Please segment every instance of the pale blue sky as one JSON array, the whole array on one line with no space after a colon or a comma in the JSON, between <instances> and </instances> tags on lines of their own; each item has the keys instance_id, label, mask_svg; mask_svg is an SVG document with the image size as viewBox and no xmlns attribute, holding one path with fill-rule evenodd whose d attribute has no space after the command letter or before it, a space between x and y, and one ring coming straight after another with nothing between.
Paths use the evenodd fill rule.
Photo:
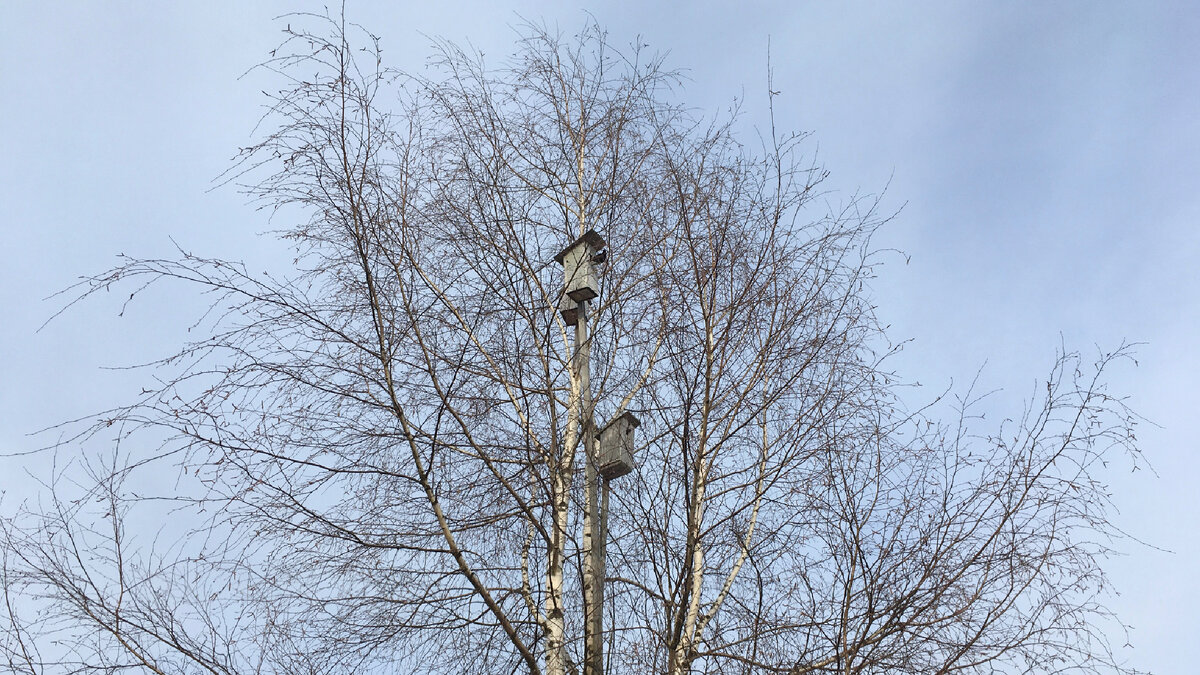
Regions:
<instances>
[{"instance_id":1,"label":"pale blue sky","mask_svg":"<svg viewBox=\"0 0 1200 675\"><path fill-rule=\"evenodd\" d=\"M686 99L702 109L717 110L744 94L749 120L759 119L765 102L767 37L771 38L779 126L814 132L814 145L840 194L889 188L884 205L901 213L877 240L912 256L891 258L872 288L893 339L913 338L894 366L925 385L918 397L970 379L985 361L984 387L1003 387L988 418L1010 415L1049 366L1059 343L1085 350L1139 340L1139 367L1114 371L1111 387L1159 427L1144 424L1139 439L1159 477L1116 464L1110 475L1121 527L1173 554L1125 542L1127 556L1108 565L1121 596L1111 603L1135 629L1127 658L1159 673L1189 672L1200 659L1194 628L1200 624L1200 505L1196 441L1200 282L1193 263L1200 253L1200 10L1185 2L808 3L624 2L526 2L350 3L349 14L382 36L391 65L418 70L428 49L425 34L465 41L497 57L507 53L519 15L572 30L591 12L619 44L640 35L690 74ZM320 3L13 2L0 3L0 303L0 382L0 449L30 448L29 431L127 399L141 376L99 370L163 354L181 340L197 299L157 293L117 319L118 298L89 304L34 334L58 304L41 300L77 277L110 266L121 251L141 256L169 254L171 236L186 248L267 267L282 260L279 246L254 235L270 225L231 188L206 192L239 146L248 142L268 80L237 77L265 56L280 37L272 17L291 10L321 10ZM0 484L13 491L16 464L8 460Z\"/></svg>"}]
</instances>

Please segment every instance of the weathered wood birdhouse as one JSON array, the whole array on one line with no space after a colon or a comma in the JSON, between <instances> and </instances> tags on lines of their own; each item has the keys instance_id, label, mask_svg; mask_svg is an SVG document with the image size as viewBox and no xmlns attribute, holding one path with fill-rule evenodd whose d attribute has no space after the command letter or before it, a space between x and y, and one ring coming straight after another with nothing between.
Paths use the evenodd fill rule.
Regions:
<instances>
[{"instance_id":1,"label":"weathered wood birdhouse","mask_svg":"<svg viewBox=\"0 0 1200 675\"><path fill-rule=\"evenodd\" d=\"M572 326L576 324L578 320L578 303L569 296L564 293L560 299L558 307L563 319L564 324L568 326Z\"/></svg>"},{"instance_id":2,"label":"weathered wood birdhouse","mask_svg":"<svg viewBox=\"0 0 1200 675\"><path fill-rule=\"evenodd\" d=\"M641 423L631 412L625 412L619 416L609 421L599 433L599 453L598 470L606 479L611 480L629 473L633 470L634 430Z\"/></svg>"},{"instance_id":3,"label":"weathered wood birdhouse","mask_svg":"<svg viewBox=\"0 0 1200 675\"><path fill-rule=\"evenodd\" d=\"M593 230L589 230L554 257L555 261L563 265L564 275L563 297L559 307L567 324L574 324L577 318L576 303L592 299L600 295L595 270L596 263L603 260L602 250L606 245L602 237Z\"/></svg>"}]
</instances>

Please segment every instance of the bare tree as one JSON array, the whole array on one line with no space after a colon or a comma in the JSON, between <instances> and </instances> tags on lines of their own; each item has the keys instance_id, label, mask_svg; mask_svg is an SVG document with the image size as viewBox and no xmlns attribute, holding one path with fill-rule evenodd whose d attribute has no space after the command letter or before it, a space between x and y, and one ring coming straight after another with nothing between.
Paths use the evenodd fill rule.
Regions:
<instances>
[{"instance_id":1,"label":"bare tree","mask_svg":"<svg viewBox=\"0 0 1200 675\"><path fill-rule=\"evenodd\" d=\"M614 485L607 534L605 641L609 672L744 673L1120 672L1097 621L1106 619L1102 563L1114 535L1097 466L1116 450L1134 457L1133 416L1103 387L1102 372L1125 348L1088 367L1065 350L1022 418L980 436L968 394L949 424L901 405L886 359L891 350L863 287L873 274L872 232L883 222L872 199L854 198L834 210L819 196L824 170L804 160L803 137L769 134L756 152L739 143L731 120L704 120L676 102L679 78L638 46L618 51L595 24L570 37L528 25L511 60L498 70L449 43L437 44L432 77L385 69L375 37L337 17L292 17L285 42L265 65L286 83L272 98L262 141L244 150L230 177L289 223L279 234L296 246L296 269L285 278L252 275L238 263L181 253L171 260L132 259L82 283L80 298L114 286L181 282L213 297L199 340L151 366L161 383L131 404L99 414L55 447L59 454L116 441L107 460L75 460L45 485L46 503L24 505L3 519L6 673L586 672L586 589L583 467L596 460L590 414L606 420L631 410L641 418L636 471ZM554 254L592 229L608 242L584 342L562 315L562 272ZM130 521L147 509L168 514L172 526L156 537L131 535ZM148 488L137 479L165 463L181 476L169 491ZM580 349L591 354L590 380L576 366ZM82 469L89 480L67 485L65 476Z\"/></svg>"}]
</instances>

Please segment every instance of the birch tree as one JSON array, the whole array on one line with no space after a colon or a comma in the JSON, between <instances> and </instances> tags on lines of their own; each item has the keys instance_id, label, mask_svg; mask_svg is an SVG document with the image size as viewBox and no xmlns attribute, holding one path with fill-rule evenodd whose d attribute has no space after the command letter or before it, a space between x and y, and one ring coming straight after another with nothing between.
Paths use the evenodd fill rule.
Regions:
<instances>
[{"instance_id":1,"label":"birch tree","mask_svg":"<svg viewBox=\"0 0 1200 675\"><path fill-rule=\"evenodd\" d=\"M48 481L45 501L9 509L4 518L5 673L584 673L583 485L591 430L580 421L586 400L601 421L631 410L640 417L636 471L613 485L608 531L603 639L611 673L745 673L1122 672L1097 622L1106 618L1102 564L1113 536L1100 466L1114 453L1136 457L1133 415L1104 388L1103 371L1127 349L1086 361L1064 350L1022 416L992 431L979 430L969 393L946 419L904 408L887 359L894 348L875 319L866 283L875 277L874 230L886 221L871 198L852 197L833 207L803 137L768 131L749 145L737 135L738 117L706 119L682 104L680 78L644 47L616 47L595 24L572 36L526 25L511 58L497 65L446 42L436 42L431 74L418 76L385 67L377 37L334 16L291 17L286 40L263 66L279 78L258 143L243 150L229 176L275 216L296 252L295 269L276 276L253 275L237 262L185 253L170 259L130 259L81 283L77 296L166 283L210 295L212 308L196 327L201 338L151 366L155 377L143 397L72 426L53 452L78 460ZM608 242L586 344L576 345L562 313L562 272L554 254L591 229ZM151 539L131 532L129 517L163 507L185 534ZM166 463L181 477L169 491L148 489L138 477ZM578 348L591 353L589 381L572 364Z\"/></svg>"}]
</instances>

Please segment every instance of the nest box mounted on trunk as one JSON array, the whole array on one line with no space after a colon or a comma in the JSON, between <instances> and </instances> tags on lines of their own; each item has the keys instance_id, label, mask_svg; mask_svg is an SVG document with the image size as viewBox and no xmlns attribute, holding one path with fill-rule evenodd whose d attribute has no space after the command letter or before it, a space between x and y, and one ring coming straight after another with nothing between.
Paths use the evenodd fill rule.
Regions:
<instances>
[{"instance_id":1,"label":"nest box mounted on trunk","mask_svg":"<svg viewBox=\"0 0 1200 675\"><path fill-rule=\"evenodd\" d=\"M602 250L606 245L604 239L593 230L589 230L554 257L555 261L563 265L564 277L563 295L559 305L559 310L567 324L574 324L577 319L577 303L593 299L600 294L594 266L605 259Z\"/></svg>"},{"instance_id":2,"label":"nest box mounted on trunk","mask_svg":"<svg viewBox=\"0 0 1200 675\"><path fill-rule=\"evenodd\" d=\"M634 447L634 429L641 423L631 412L625 412L608 422L599 434L599 453L598 470L606 479L611 480L631 472L634 467L633 455Z\"/></svg>"}]
</instances>

